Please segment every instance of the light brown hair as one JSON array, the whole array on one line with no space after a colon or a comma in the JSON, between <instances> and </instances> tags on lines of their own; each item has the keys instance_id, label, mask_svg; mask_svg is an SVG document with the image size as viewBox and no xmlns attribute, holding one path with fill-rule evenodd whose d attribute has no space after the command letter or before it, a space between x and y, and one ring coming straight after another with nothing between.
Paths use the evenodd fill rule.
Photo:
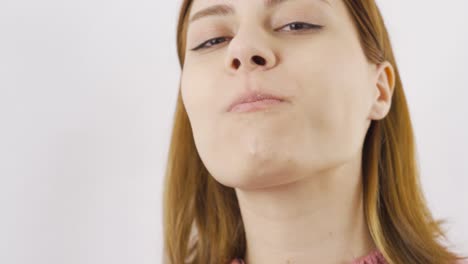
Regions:
<instances>
[{"instance_id":1,"label":"light brown hair","mask_svg":"<svg viewBox=\"0 0 468 264\"><path fill-rule=\"evenodd\" d=\"M447 239L441 227L442 221L435 221L428 208L420 186L413 130L405 95L387 30L380 12L374 0L343 0L353 19L354 26L358 29L360 43L367 58L371 62L377 64L387 60L393 65L395 73L395 85L391 109L384 119L372 122L365 139L362 158L363 176L363 194L365 215L373 240L388 262L396 264L407 263L441 264L455 262L459 257L444 246L441 239ZM192 130L179 90L165 176L164 195L164 252L167 257L167 261L173 264L190 263L194 264L225 263L236 257L244 257L246 249L246 241L243 224L237 199L234 189L220 184L209 173L202 162L195 146ZM187 22L192 0L183 0L179 16L177 31L177 49L181 68L184 64L186 44Z\"/></svg>"}]
</instances>

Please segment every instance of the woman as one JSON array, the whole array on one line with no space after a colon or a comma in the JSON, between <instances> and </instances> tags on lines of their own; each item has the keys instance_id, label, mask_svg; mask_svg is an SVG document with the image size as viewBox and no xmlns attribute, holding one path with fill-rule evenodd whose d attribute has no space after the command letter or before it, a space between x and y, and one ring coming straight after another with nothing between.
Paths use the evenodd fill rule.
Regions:
<instances>
[{"instance_id":1,"label":"woman","mask_svg":"<svg viewBox=\"0 0 468 264\"><path fill-rule=\"evenodd\" d=\"M165 251L168 263L368 263L454 263L462 258L444 246L441 239L446 238L439 221L435 221L427 207L419 184L414 137L407 104L388 34L378 8L373 0L184 0L179 17L177 44L182 73L165 183L164 212Z\"/></svg>"}]
</instances>

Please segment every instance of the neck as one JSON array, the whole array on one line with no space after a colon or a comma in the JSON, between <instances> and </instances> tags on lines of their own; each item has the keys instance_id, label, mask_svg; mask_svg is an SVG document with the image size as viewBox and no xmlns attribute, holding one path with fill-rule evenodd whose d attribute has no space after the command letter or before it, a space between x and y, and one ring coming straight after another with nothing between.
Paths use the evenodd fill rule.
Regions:
<instances>
[{"instance_id":1,"label":"neck","mask_svg":"<svg viewBox=\"0 0 468 264\"><path fill-rule=\"evenodd\" d=\"M361 167L360 156L354 160L341 166L309 176L297 181L262 189L249 190L236 188L237 195L246 233L247 249L245 259L247 264L270 263L345 263L367 254L375 248L366 223L363 209Z\"/></svg>"}]
</instances>

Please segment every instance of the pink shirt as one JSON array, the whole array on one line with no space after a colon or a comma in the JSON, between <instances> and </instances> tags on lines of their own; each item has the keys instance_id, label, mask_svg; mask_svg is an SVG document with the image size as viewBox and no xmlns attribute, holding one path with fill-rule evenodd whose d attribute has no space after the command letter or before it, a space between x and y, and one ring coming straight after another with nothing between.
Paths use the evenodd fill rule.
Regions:
<instances>
[{"instance_id":1,"label":"pink shirt","mask_svg":"<svg viewBox=\"0 0 468 264\"><path fill-rule=\"evenodd\" d=\"M352 261L350 264L387 264L382 254L376 249L368 254L368 255L358 258ZM231 264L245 264L245 262L241 259L235 259L231 261Z\"/></svg>"},{"instance_id":2,"label":"pink shirt","mask_svg":"<svg viewBox=\"0 0 468 264\"><path fill-rule=\"evenodd\" d=\"M367 255L356 259L351 262L350 264L388 264L385 260L383 256L378 249L375 249L375 250L371 252ZM245 264L245 262L241 259L235 259L231 261L231 264ZM468 264L468 260L463 260L458 262L456 263L458 264Z\"/></svg>"}]
</instances>

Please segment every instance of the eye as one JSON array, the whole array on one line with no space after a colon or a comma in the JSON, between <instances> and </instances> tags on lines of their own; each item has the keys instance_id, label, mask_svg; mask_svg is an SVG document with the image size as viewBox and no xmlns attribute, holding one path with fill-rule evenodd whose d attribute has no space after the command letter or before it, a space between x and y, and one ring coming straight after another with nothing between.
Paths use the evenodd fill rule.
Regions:
<instances>
[{"instance_id":1,"label":"eye","mask_svg":"<svg viewBox=\"0 0 468 264\"><path fill-rule=\"evenodd\" d=\"M195 51L200 49L204 49L209 48L225 41L222 41L228 39L227 37L218 37L206 41L196 47L190 50Z\"/></svg>"},{"instance_id":2,"label":"eye","mask_svg":"<svg viewBox=\"0 0 468 264\"><path fill-rule=\"evenodd\" d=\"M324 27L320 25L311 24L302 22L292 22L280 28L280 29L289 27L292 30L284 30L287 31L302 31L310 29L320 29Z\"/></svg>"},{"instance_id":3,"label":"eye","mask_svg":"<svg viewBox=\"0 0 468 264\"><path fill-rule=\"evenodd\" d=\"M312 29L319 29L323 28L323 26L301 22L292 22L280 28L281 29L287 27L288 27L292 30L282 30L285 31L300 32ZM218 37L207 40L196 47L190 50L194 51L202 49L207 49L211 47L215 46L223 42L229 38L227 37Z\"/></svg>"}]
</instances>

